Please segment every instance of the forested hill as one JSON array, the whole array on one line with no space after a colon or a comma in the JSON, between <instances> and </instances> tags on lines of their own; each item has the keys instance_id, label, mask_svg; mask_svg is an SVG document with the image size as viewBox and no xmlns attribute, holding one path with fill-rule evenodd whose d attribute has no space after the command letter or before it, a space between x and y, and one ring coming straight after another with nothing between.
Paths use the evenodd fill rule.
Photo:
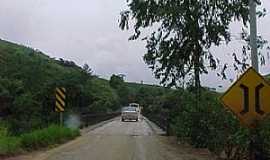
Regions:
<instances>
[{"instance_id":1,"label":"forested hill","mask_svg":"<svg viewBox=\"0 0 270 160\"><path fill-rule=\"evenodd\" d=\"M179 140L184 140L196 147L207 148L211 151L217 153L227 147L229 141L229 147L234 146L233 148L246 145L248 141L247 137L248 131L243 129L236 118L221 105L219 98L220 94L208 89L202 89L199 104L194 93L194 87L189 87L186 89L168 89L158 86L124 82L124 77L121 75L112 75L110 80L101 79L94 75L88 64L81 67L77 66L74 62L61 59L57 60L50 57L36 50L26 47L0 40L0 47L0 138L1 136L1 128L7 128L8 135L20 135L23 133L46 127L57 122L59 118L54 109L55 98L54 97L55 87L60 86L67 88L67 105L65 109L64 118L71 113L77 114L83 112L94 113L103 113L119 111L120 107L131 102L136 102L143 106L143 114L151 120L166 130L168 134L177 136ZM266 145L270 145L269 141L270 134L269 121L266 121L262 126L262 136Z\"/></svg>"},{"instance_id":2,"label":"forested hill","mask_svg":"<svg viewBox=\"0 0 270 160\"><path fill-rule=\"evenodd\" d=\"M54 111L54 93L55 87L60 86L66 87L67 91L67 105L65 113L72 112L93 112L91 113L109 112L117 110L122 106L132 101L134 102L139 100L138 95L143 96L144 85L148 91L156 90L159 94L163 89L159 87L132 83L125 83L123 77L115 75L111 76L111 80L104 80L92 74L91 68L87 65L81 67L77 66L74 62L61 59L56 60L37 50L31 48L5 41L0 40L0 112L0 116L9 123L9 128L12 133L20 133L44 126L44 127L58 119L57 115Z\"/></svg>"},{"instance_id":3,"label":"forested hill","mask_svg":"<svg viewBox=\"0 0 270 160\"><path fill-rule=\"evenodd\" d=\"M265 76L267 77L266 78L270 80L270 74Z\"/></svg>"}]
</instances>

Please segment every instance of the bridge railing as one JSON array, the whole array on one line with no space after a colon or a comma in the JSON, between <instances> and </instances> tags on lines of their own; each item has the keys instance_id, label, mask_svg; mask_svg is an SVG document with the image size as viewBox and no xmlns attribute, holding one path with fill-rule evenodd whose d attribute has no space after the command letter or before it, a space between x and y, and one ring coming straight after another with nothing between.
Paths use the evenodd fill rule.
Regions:
<instances>
[{"instance_id":1,"label":"bridge railing","mask_svg":"<svg viewBox=\"0 0 270 160\"><path fill-rule=\"evenodd\" d=\"M120 112L113 112L109 113L81 113L81 116L80 114L82 125L81 123L81 128L86 127L90 125L93 125L98 123L104 121L114 118L120 115L122 113Z\"/></svg>"},{"instance_id":2,"label":"bridge railing","mask_svg":"<svg viewBox=\"0 0 270 160\"><path fill-rule=\"evenodd\" d=\"M153 122L166 132L167 135L170 135L170 127L168 119L168 116L161 114L146 114L145 116L150 120Z\"/></svg>"}]
</instances>

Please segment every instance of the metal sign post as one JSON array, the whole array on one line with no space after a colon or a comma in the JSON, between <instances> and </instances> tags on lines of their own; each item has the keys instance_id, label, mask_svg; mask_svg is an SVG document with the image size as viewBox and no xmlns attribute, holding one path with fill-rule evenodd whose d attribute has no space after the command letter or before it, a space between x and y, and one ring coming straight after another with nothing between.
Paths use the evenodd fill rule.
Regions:
<instances>
[{"instance_id":1,"label":"metal sign post","mask_svg":"<svg viewBox=\"0 0 270 160\"><path fill-rule=\"evenodd\" d=\"M250 38L251 54L251 58L252 66L258 73L259 69L258 62L257 43L257 24L256 9L256 2L257 4L256 0L249 0L249 7L250 23Z\"/></svg>"},{"instance_id":2,"label":"metal sign post","mask_svg":"<svg viewBox=\"0 0 270 160\"><path fill-rule=\"evenodd\" d=\"M249 0L249 7L250 25L250 38L251 54L251 58L252 66L258 73L259 71L258 61L257 44L257 24L256 6L257 1L255 0ZM250 160L255 160L256 158L255 153L257 149L256 146L258 140L257 139L259 135L257 131L259 129L257 128L253 128L255 129L250 129Z\"/></svg>"},{"instance_id":3,"label":"metal sign post","mask_svg":"<svg viewBox=\"0 0 270 160\"><path fill-rule=\"evenodd\" d=\"M63 113L62 112L58 113L60 114L60 126L63 126Z\"/></svg>"}]
</instances>

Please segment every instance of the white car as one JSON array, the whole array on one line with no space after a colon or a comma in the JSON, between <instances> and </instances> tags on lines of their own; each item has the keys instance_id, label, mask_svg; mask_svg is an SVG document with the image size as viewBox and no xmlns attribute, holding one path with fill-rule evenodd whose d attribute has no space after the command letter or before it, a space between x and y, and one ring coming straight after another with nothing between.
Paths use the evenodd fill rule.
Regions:
<instances>
[{"instance_id":1,"label":"white car","mask_svg":"<svg viewBox=\"0 0 270 160\"><path fill-rule=\"evenodd\" d=\"M132 107L128 106L130 107L124 107L122 108L121 119L122 121L129 120L133 120L138 121L139 119L139 112L138 112L136 107Z\"/></svg>"},{"instance_id":2,"label":"white car","mask_svg":"<svg viewBox=\"0 0 270 160\"><path fill-rule=\"evenodd\" d=\"M130 102L129 107L135 107L138 112L140 113L140 107L138 103L131 103Z\"/></svg>"}]
</instances>

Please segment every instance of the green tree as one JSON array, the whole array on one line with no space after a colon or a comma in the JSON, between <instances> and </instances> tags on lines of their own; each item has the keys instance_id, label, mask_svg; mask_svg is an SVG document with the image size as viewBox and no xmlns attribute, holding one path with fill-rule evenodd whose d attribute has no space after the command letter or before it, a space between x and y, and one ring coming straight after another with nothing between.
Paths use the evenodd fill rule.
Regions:
<instances>
[{"instance_id":1,"label":"green tree","mask_svg":"<svg viewBox=\"0 0 270 160\"><path fill-rule=\"evenodd\" d=\"M89 106L90 111L95 112L108 112L117 110L120 107L118 94L117 94L115 90L111 88L107 82L108 81L100 81L97 79L96 79L92 81L92 85L90 82L86 87L88 88L91 95L92 100L93 100L91 104Z\"/></svg>"},{"instance_id":2,"label":"green tree","mask_svg":"<svg viewBox=\"0 0 270 160\"><path fill-rule=\"evenodd\" d=\"M82 70L83 68L83 72L88 75L91 76L92 76L93 72L91 68L90 68L88 64L84 64Z\"/></svg>"},{"instance_id":3,"label":"green tree","mask_svg":"<svg viewBox=\"0 0 270 160\"><path fill-rule=\"evenodd\" d=\"M117 89L118 87L123 85L124 83L124 77L120 75L116 75L114 73L111 77L109 82L111 87Z\"/></svg>"},{"instance_id":4,"label":"green tree","mask_svg":"<svg viewBox=\"0 0 270 160\"><path fill-rule=\"evenodd\" d=\"M42 127L42 114L41 109L42 111L41 103L35 100L33 95L30 93L23 93L23 94L17 97L12 104L10 109L11 113L9 117L8 116L8 120L10 124L10 131L15 134L19 134L28 131L28 132L32 130L32 129L36 129Z\"/></svg>"},{"instance_id":5,"label":"green tree","mask_svg":"<svg viewBox=\"0 0 270 160\"><path fill-rule=\"evenodd\" d=\"M109 82L111 87L114 88L117 92L118 93L121 105L127 105L129 102L129 91L124 81L124 75L121 74L117 75L113 74L111 77Z\"/></svg>"},{"instance_id":6,"label":"green tree","mask_svg":"<svg viewBox=\"0 0 270 160\"><path fill-rule=\"evenodd\" d=\"M232 21L237 20L242 20L245 26L248 19L248 0L231 0L229 1L223 0L160 0L129 0L128 5L129 9L125 11L121 12L121 19L119 25L121 29L129 29L128 22L131 18L134 22L134 27L135 33L130 38L130 40L135 40L140 37L143 29L151 27L152 33L143 38L146 42L147 53L144 56L144 60L154 72L156 78L161 79L161 83L170 86L177 86L185 76L194 70L195 87L197 88L197 99L199 95L200 81L200 73L207 73L207 65L214 69L217 67L217 61L213 54L210 51L211 46L215 45L219 46L223 40L227 43L231 40L230 37L229 26ZM208 59L208 64L204 63Z\"/></svg>"}]
</instances>

